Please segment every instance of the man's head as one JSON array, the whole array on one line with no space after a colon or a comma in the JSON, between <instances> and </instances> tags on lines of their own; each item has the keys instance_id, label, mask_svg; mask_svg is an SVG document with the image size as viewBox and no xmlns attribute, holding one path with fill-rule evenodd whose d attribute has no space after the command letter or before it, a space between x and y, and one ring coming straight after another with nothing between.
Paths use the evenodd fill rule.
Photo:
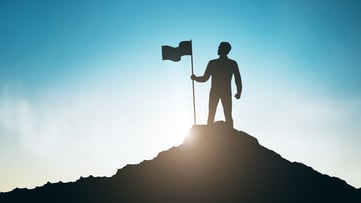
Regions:
<instances>
[{"instance_id":1,"label":"man's head","mask_svg":"<svg viewBox=\"0 0 361 203\"><path fill-rule=\"evenodd\" d=\"M221 56L227 56L231 49L231 47L230 43L226 42L221 42L218 48L218 55Z\"/></svg>"}]
</instances>

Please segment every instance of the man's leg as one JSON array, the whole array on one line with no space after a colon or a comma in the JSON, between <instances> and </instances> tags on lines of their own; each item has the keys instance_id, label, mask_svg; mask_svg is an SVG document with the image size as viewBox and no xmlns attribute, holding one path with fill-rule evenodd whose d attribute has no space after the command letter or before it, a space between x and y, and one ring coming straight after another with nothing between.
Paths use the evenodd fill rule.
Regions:
<instances>
[{"instance_id":1,"label":"man's leg","mask_svg":"<svg viewBox=\"0 0 361 203\"><path fill-rule=\"evenodd\" d=\"M211 91L210 93L209 100L209 106L208 119L207 124L210 125L214 123L214 120L217 106L219 99L219 98L216 94Z\"/></svg>"},{"instance_id":2,"label":"man's leg","mask_svg":"<svg viewBox=\"0 0 361 203\"><path fill-rule=\"evenodd\" d=\"M228 125L232 128L233 128L232 110L232 95L230 94L224 94L223 96L222 94L221 100L224 112L226 123Z\"/></svg>"}]
</instances>

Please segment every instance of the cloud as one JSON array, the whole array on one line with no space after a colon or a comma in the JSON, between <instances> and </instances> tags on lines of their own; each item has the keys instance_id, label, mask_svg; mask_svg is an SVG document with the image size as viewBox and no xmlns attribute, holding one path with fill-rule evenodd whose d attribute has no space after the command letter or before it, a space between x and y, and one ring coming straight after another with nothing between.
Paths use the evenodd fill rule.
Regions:
<instances>
[{"instance_id":1,"label":"cloud","mask_svg":"<svg viewBox=\"0 0 361 203\"><path fill-rule=\"evenodd\" d=\"M246 100L241 109L237 110L236 114L243 115L237 123L241 123L247 131L256 136L263 145L278 152L285 158L290 160L304 163L323 173L343 178L349 183L360 188L361 182L361 176L357 173L350 173L350 171L361 170L360 165L356 163L361 155L359 148L361 141L359 134L361 127L358 122L361 120L361 98L353 97L340 97L325 95L316 95L301 91L294 92L286 91L274 92L267 94L249 95ZM255 90L254 93L260 92Z\"/></svg>"},{"instance_id":2,"label":"cloud","mask_svg":"<svg viewBox=\"0 0 361 203\"><path fill-rule=\"evenodd\" d=\"M22 182L10 181L0 183L0 191L9 190L13 187L32 187L43 184L48 181L63 181L76 180L79 176L96 175L113 175L116 169L130 163L136 163L153 157L160 151L181 143L191 125L187 121L187 110L184 110L177 97L158 100L163 94L159 91L137 94L141 91L134 88L132 92L115 92L102 90L97 92L87 91L64 94L48 93L35 98L24 97L21 92L3 88L0 100L0 147L4 153L0 156L0 160L2 164L11 168L22 167L24 163L23 156L26 152L28 170L21 172L25 174L13 174L9 168L0 169L0 179L6 179L1 175L12 176L24 176ZM169 109L178 109L175 113ZM143 97L148 98L145 103ZM174 134L175 129L180 132ZM7 159L11 156L12 160Z\"/></svg>"},{"instance_id":3,"label":"cloud","mask_svg":"<svg viewBox=\"0 0 361 203\"><path fill-rule=\"evenodd\" d=\"M0 185L0 191L10 190L14 187L32 187L43 184L48 181L68 181L89 175L112 175L119 168L128 163L136 163L153 157L160 151L181 143L192 123L191 97L183 89L171 86L158 86L149 88L140 86L133 87L131 93L127 87L120 90L69 92L65 93L53 92L45 93L36 98L30 98L10 88L3 88L0 100L0 151L5 152L0 155L1 163L10 167L0 169ZM349 171L357 171L360 166L351 163L356 161L361 154L358 148L360 141L356 134L361 130L358 124L361 115L360 100L347 98L339 99L317 96L310 96L301 92L297 94L284 96L281 91L268 94L259 90L252 90L252 95L246 92L240 103L234 103L234 118L236 127L257 137L262 144L276 151L286 158L295 161L303 162L322 172L341 177L354 185L360 185L361 177L355 173L349 173ZM198 123L204 123L207 113L208 89L202 92L199 87L198 114ZM14 168L21 167L26 163L28 170L14 174ZM223 119L223 113L220 104L217 118ZM20 180L9 178L15 176Z\"/></svg>"}]
</instances>

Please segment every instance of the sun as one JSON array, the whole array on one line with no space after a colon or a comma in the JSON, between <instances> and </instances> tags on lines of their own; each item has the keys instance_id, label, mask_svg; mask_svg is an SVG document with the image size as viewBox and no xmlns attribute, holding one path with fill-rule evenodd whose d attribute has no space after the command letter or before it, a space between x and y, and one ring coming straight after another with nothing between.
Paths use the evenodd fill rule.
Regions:
<instances>
[{"instance_id":1,"label":"sun","mask_svg":"<svg viewBox=\"0 0 361 203\"><path fill-rule=\"evenodd\" d=\"M182 143L184 140L193 124L192 119L192 115L188 114L190 113L186 111L177 111L175 115L174 129L173 129L175 134L174 135L174 142L178 143Z\"/></svg>"}]
</instances>

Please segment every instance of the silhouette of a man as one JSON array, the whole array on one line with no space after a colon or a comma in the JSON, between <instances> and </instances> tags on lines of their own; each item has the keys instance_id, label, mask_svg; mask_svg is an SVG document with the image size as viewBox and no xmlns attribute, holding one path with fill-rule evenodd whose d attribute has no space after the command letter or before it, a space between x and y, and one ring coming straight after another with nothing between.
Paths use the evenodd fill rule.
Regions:
<instances>
[{"instance_id":1,"label":"silhouette of a man","mask_svg":"<svg viewBox=\"0 0 361 203\"><path fill-rule=\"evenodd\" d=\"M238 66L236 61L229 59L227 56L231 49L230 43L226 42L221 42L218 48L218 52L219 58L212 60L208 63L207 67L203 76L198 76L192 75L190 79L200 82L205 82L212 76L211 86L209 100L209 108L208 119L207 124L210 125L214 123L214 121L216 110L219 100L221 100L227 125L233 128L232 109L232 103L231 80L233 75L234 75L237 88L237 93L235 94L235 98L239 99L241 95L242 89L242 85L241 78Z\"/></svg>"}]
</instances>

